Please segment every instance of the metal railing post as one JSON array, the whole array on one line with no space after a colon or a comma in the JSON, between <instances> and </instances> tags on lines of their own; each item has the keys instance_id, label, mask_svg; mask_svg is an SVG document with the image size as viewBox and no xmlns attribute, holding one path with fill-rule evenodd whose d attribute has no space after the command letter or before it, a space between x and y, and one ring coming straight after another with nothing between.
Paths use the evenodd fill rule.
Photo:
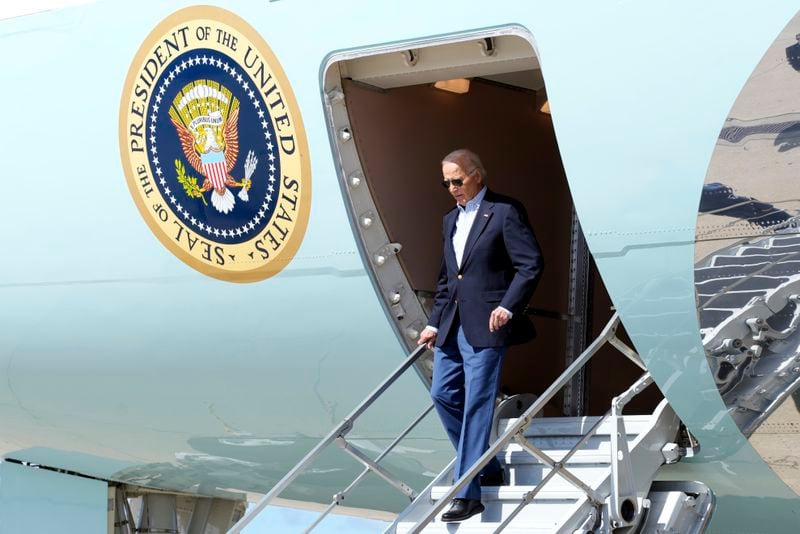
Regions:
<instances>
[{"instance_id":1,"label":"metal railing post","mask_svg":"<svg viewBox=\"0 0 800 534\"><path fill-rule=\"evenodd\" d=\"M615 335L609 338L609 343L617 349L621 353L641 369L646 371L646 367L638 354L626 344Z\"/></svg>"},{"instance_id":2,"label":"metal railing post","mask_svg":"<svg viewBox=\"0 0 800 534\"><path fill-rule=\"evenodd\" d=\"M385 481L412 500L416 497L414 490L409 486L395 477L389 472L374 461L370 459L362 452L342 437L336 439L337 445L344 451Z\"/></svg>"},{"instance_id":3,"label":"metal railing post","mask_svg":"<svg viewBox=\"0 0 800 534\"><path fill-rule=\"evenodd\" d=\"M342 503L346 497L372 470L367 466L344 490L334 495L334 499L328 506L304 532L306 534L312 531L315 527L321 523L334 508ZM412 421L401 434L397 436L375 460L375 463L378 463L393 450L395 446L411 432L433 409L432 404L427 408Z\"/></svg>"},{"instance_id":4,"label":"metal railing post","mask_svg":"<svg viewBox=\"0 0 800 534\"><path fill-rule=\"evenodd\" d=\"M634 397L651 384L654 380L647 371L626 391L612 400L611 411L611 417L613 430L611 437L611 489L609 514L614 528L630 526L642 511L636 495L636 487L627 439L627 433L622 413L624 408L630 401ZM628 506L624 506L627 501Z\"/></svg>"}]
</instances>

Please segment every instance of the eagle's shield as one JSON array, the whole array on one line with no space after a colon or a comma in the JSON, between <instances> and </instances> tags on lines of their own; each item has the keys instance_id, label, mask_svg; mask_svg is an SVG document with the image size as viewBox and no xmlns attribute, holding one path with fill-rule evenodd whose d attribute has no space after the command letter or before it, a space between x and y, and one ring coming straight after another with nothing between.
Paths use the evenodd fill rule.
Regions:
<instances>
[{"instance_id":1,"label":"eagle's shield","mask_svg":"<svg viewBox=\"0 0 800 534\"><path fill-rule=\"evenodd\" d=\"M214 189L220 192L224 189L227 176L226 162L224 152L221 151L217 152L214 151L200 155L203 171L206 176L211 182Z\"/></svg>"}]
</instances>

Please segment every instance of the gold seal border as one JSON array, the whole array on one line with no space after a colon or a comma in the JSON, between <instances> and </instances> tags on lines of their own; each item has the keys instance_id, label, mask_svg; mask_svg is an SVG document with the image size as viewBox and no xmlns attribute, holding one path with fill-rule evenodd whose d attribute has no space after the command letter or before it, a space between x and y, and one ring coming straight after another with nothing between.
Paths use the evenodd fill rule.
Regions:
<instances>
[{"instance_id":1,"label":"gold seal border","mask_svg":"<svg viewBox=\"0 0 800 534\"><path fill-rule=\"evenodd\" d=\"M309 152L305 128L294 92L282 66L270 47L253 27L239 16L225 9L212 6L193 6L176 11L161 21L145 38L134 57L125 80L121 97L119 119L119 146L127 186L142 217L154 236L176 257L197 271L217 279L239 283L257 282L272 277L280 272L291 262L304 239L310 214L312 186ZM141 72L139 68L150 54L152 46L166 35L166 31L181 23L190 23L199 19L216 20L236 29L254 45L277 79L291 116L295 134L300 170L301 191L299 196L297 218L294 228L279 252L254 269L242 271L233 271L202 262L176 244L156 223L149 207L139 193L138 186L131 159L127 149L129 105L135 82Z\"/></svg>"}]
</instances>

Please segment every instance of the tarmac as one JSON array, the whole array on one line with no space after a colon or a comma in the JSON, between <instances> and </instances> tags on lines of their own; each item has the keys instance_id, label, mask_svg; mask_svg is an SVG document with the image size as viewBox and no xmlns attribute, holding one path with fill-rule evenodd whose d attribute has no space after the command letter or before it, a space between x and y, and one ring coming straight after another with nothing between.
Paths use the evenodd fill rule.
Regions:
<instances>
[{"instance_id":1,"label":"tarmac","mask_svg":"<svg viewBox=\"0 0 800 534\"><path fill-rule=\"evenodd\" d=\"M773 470L796 493L800 494L800 414L791 396L751 435L750 442Z\"/></svg>"}]
</instances>

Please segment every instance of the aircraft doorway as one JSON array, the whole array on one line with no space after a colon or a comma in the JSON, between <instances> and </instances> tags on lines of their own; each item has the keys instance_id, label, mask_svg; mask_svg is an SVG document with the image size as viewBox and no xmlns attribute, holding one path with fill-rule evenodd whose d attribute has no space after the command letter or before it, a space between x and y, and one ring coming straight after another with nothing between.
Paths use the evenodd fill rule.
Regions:
<instances>
[{"instance_id":1,"label":"aircraft doorway","mask_svg":"<svg viewBox=\"0 0 800 534\"><path fill-rule=\"evenodd\" d=\"M441 186L441 158L455 148L469 148L480 155L487 170L486 183L492 190L514 197L524 204L545 258L545 270L529 308L539 336L531 343L510 348L503 371L502 393L542 393L575 357L599 334L612 315L611 302L587 250L574 210L547 102L544 77L529 35L523 29L506 29L331 56L324 70L325 99L333 148L341 167L342 187L350 209L351 222L374 285L400 338L410 351L427 320L440 264L442 215L452 207L452 198ZM547 416L604 414L612 398L626 389L642 372L607 345L594 359L590 367L547 407ZM650 413L662 397L654 386L630 405L631 413ZM456 91L437 88L434 83L453 79ZM430 360L418 368L424 380L430 378Z\"/></svg>"}]
</instances>

